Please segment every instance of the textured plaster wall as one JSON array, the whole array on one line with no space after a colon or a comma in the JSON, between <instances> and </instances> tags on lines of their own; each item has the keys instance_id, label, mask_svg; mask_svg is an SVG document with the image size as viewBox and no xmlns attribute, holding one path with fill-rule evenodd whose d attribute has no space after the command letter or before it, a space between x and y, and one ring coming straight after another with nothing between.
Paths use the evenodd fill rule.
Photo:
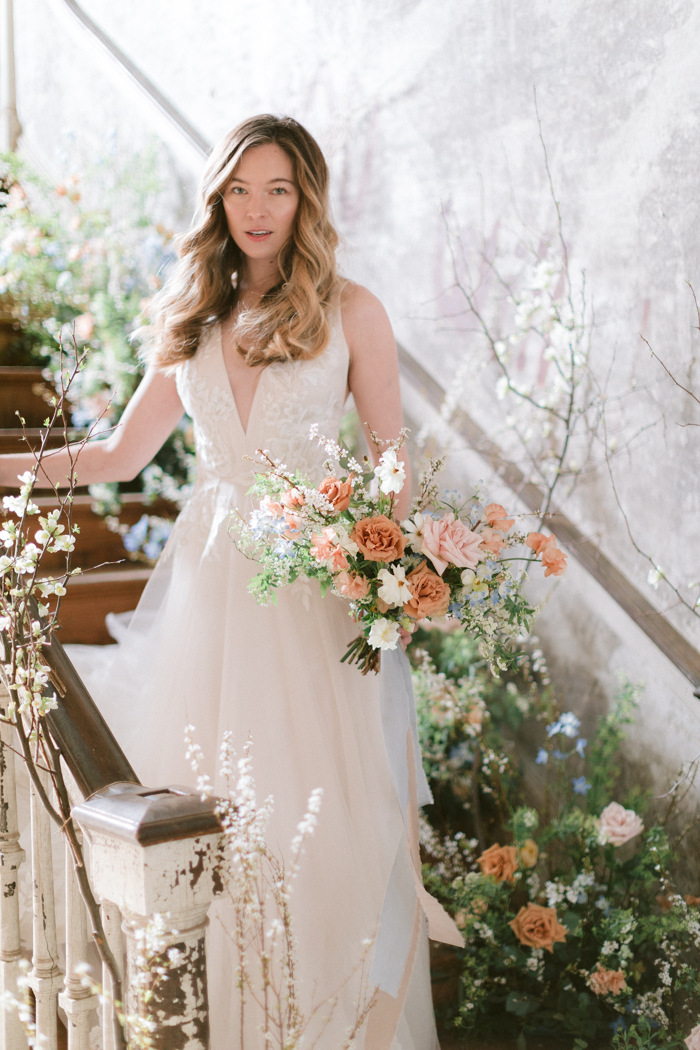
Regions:
<instances>
[{"instance_id":1,"label":"textured plaster wall","mask_svg":"<svg viewBox=\"0 0 700 1050\"><path fill-rule=\"evenodd\" d=\"M698 466L699 430L677 424L700 421L698 406L671 384L639 339L644 333L681 381L698 389L696 320L686 280L700 284L700 215L697 202L700 165L700 6L688 0L529 0L343 0L329 4L320 0L121 0L84 0L83 7L211 141L248 114L269 110L290 113L308 125L326 150L333 172L334 215L345 240L344 271L376 292L387 306L400 339L446 385L466 355L470 363L462 402L486 430L501 436L504 420L483 344L464 319L440 320L456 304L442 212L462 231L466 252L475 258L482 245L555 244L555 218L539 141L533 94L535 88L575 280L583 270L595 308L594 363L600 378L612 367L610 390L621 440L647 427L615 464L620 492L639 542L683 586L700 577ZM165 140L174 172L168 208L184 223L201 161L66 12L60 0L19 0L16 11L18 106L24 133L21 147L49 172L65 172L66 155L93 150L116 129L120 148L137 147L155 132ZM700 751L700 707L688 684L586 575L574 566L549 601L538 626L559 680L590 717L608 702L617 666L648 683L634 743L637 754L655 775ZM647 565L631 548L604 471L597 471L569 499L565 509L698 646L700 623L674 606L671 594L646 586ZM486 478L479 459L466 452L453 456L452 472ZM407 391L407 408L421 421L425 410Z\"/></svg>"}]
</instances>

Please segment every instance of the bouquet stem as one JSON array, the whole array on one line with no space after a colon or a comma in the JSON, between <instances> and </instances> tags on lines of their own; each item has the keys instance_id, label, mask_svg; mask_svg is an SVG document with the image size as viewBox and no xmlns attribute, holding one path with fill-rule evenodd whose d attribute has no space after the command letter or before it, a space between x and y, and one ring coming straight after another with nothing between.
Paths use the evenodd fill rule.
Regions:
<instances>
[{"instance_id":1,"label":"bouquet stem","mask_svg":"<svg viewBox=\"0 0 700 1050\"><path fill-rule=\"evenodd\" d=\"M378 673L380 666L380 650L370 646L367 640L363 635L360 635L348 644L346 653L341 658L340 662L357 663L363 675L365 675L370 671Z\"/></svg>"}]
</instances>

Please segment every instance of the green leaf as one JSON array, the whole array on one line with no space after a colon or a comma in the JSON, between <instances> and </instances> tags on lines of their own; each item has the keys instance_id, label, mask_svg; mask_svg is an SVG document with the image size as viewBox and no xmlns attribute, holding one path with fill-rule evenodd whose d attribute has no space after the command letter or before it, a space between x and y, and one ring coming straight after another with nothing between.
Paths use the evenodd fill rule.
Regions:
<instances>
[{"instance_id":1,"label":"green leaf","mask_svg":"<svg viewBox=\"0 0 700 1050\"><path fill-rule=\"evenodd\" d=\"M506 1003L506 1011L517 1016L523 1017L535 1011L539 1008L539 1001L533 996L526 993L522 993L513 991L508 996Z\"/></svg>"},{"instance_id":2,"label":"green leaf","mask_svg":"<svg viewBox=\"0 0 700 1050\"><path fill-rule=\"evenodd\" d=\"M527 1045L526 1040L524 1033L520 1032L517 1039L516 1046L517 1050L526 1050Z\"/></svg>"}]
</instances>

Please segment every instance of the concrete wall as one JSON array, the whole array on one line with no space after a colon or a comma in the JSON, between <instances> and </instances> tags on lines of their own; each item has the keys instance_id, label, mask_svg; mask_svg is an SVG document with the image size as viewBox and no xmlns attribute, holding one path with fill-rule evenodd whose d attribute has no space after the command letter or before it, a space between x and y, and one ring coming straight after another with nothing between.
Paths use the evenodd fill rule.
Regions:
<instances>
[{"instance_id":1,"label":"concrete wall","mask_svg":"<svg viewBox=\"0 0 700 1050\"><path fill-rule=\"evenodd\" d=\"M344 270L383 298L402 342L446 385L465 357L469 362L462 402L484 428L508 442L504 407L493 394L497 372L468 318L445 319L461 305L449 288L454 278L442 214L461 232L466 256L478 270L481 248L502 252L509 267L529 249L557 252L555 214L543 160L534 103L535 89L575 285L584 271L595 314L592 362L601 383L609 371L610 416L620 447L632 446L613 460L622 499L639 542L690 597L687 583L700 578L697 465L700 430L677 425L700 420L699 407L669 381L639 339L642 332L684 384L697 382L698 323L686 281L700 283L700 218L698 208L700 85L700 7L689 0L533 0L525 4L512 0L259 0L254 4L233 0L84 0L83 7L211 141L248 114L269 110L290 113L307 124L326 150L333 170L335 218L345 239ZM140 145L154 132L164 139L173 169L170 212L183 223L201 161L66 12L61 0L16 0L17 95L24 150L48 171L63 175L77 154L89 155L115 128L120 150ZM669 768L700 751L700 707L687 683L584 573L574 566L553 595L538 624L558 680L590 715L607 703L617 666L648 682L634 748L661 785ZM700 642L700 621L678 608L670 592L647 586L648 564L631 548L597 448L597 463L563 505L570 514L697 646ZM484 467L466 452L454 457L452 470L484 478ZM498 289L487 281L481 298L486 310L499 316Z\"/></svg>"}]
</instances>

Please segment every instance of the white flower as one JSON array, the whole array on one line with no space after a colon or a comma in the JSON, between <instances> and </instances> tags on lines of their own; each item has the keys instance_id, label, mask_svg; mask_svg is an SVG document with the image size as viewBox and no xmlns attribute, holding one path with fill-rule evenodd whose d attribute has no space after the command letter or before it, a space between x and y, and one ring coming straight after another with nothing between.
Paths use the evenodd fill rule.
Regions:
<instances>
[{"instance_id":1,"label":"white flower","mask_svg":"<svg viewBox=\"0 0 700 1050\"><path fill-rule=\"evenodd\" d=\"M399 639L399 624L386 618L380 618L373 623L371 627L368 639L369 644L375 649L388 650L395 650Z\"/></svg>"},{"instance_id":2,"label":"white flower","mask_svg":"<svg viewBox=\"0 0 700 1050\"><path fill-rule=\"evenodd\" d=\"M431 516L417 512L412 519L407 519L401 522L401 528L408 537L408 545L412 547L415 551L420 551L423 543L423 531L425 519Z\"/></svg>"},{"instance_id":3,"label":"white flower","mask_svg":"<svg viewBox=\"0 0 700 1050\"><path fill-rule=\"evenodd\" d=\"M468 593L472 590L477 579L476 574L472 569L466 568L461 573L461 581L465 591Z\"/></svg>"},{"instance_id":4,"label":"white flower","mask_svg":"<svg viewBox=\"0 0 700 1050\"><path fill-rule=\"evenodd\" d=\"M343 551L352 555L358 554L359 548L357 544L351 539L347 529L341 524L336 521L333 526L337 541Z\"/></svg>"},{"instance_id":5,"label":"white flower","mask_svg":"<svg viewBox=\"0 0 700 1050\"><path fill-rule=\"evenodd\" d=\"M650 570L647 577L647 583L655 589L657 590L659 582L665 578L664 570L660 566L656 566Z\"/></svg>"},{"instance_id":6,"label":"white flower","mask_svg":"<svg viewBox=\"0 0 700 1050\"><path fill-rule=\"evenodd\" d=\"M405 577L405 569L401 566L395 566L390 570L386 568L379 570L377 578L383 582L378 589L378 597L390 606L401 606L412 598L412 593Z\"/></svg>"},{"instance_id":7,"label":"white flower","mask_svg":"<svg viewBox=\"0 0 700 1050\"><path fill-rule=\"evenodd\" d=\"M381 491L386 494L399 493L403 487L406 477L404 466L398 459L395 450L390 449L382 454L378 465L375 469L375 475L379 481Z\"/></svg>"}]
</instances>

